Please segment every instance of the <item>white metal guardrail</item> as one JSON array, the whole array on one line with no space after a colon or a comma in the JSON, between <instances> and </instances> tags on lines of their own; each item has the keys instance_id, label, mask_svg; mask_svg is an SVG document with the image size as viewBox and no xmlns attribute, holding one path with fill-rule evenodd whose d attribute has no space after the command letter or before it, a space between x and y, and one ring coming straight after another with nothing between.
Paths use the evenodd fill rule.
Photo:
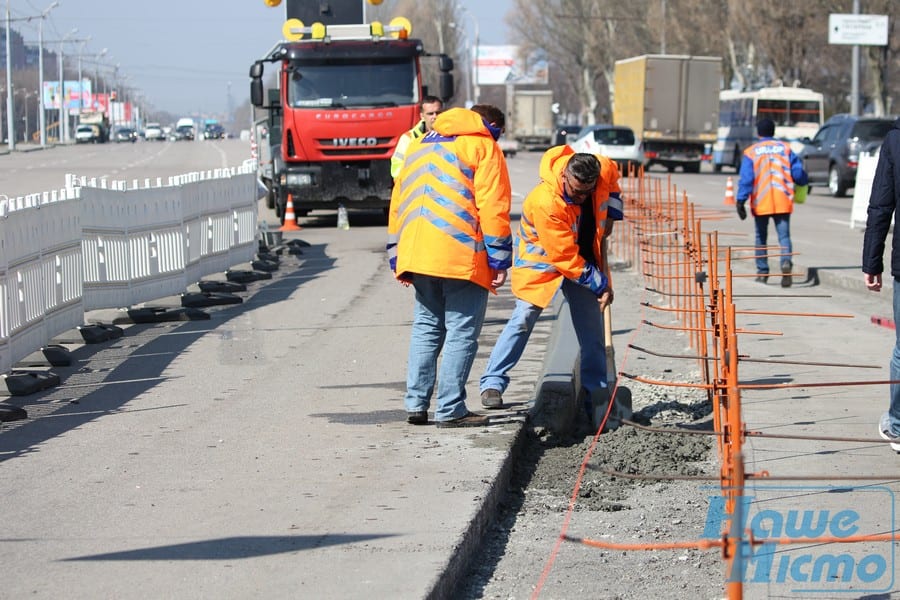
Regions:
<instances>
[{"instance_id":1,"label":"white metal guardrail","mask_svg":"<svg viewBox=\"0 0 900 600\"><path fill-rule=\"evenodd\" d=\"M252 259L256 250L257 212L256 164L247 160L241 167L187 174L169 178L165 186L161 180L130 183L67 176L65 189L10 199L0 199L0 374L8 373L18 361L46 345L54 336L85 323L84 312L102 308L123 308L165 296L181 293L191 284L208 275Z\"/></svg>"}]
</instances>

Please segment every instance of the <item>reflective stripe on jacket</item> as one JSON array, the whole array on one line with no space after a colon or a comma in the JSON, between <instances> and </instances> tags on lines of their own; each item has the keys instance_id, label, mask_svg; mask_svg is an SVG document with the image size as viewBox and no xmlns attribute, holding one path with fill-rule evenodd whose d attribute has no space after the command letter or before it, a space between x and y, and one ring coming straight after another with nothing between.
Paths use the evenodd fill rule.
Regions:
<instances>
[{"instance_id":1,"label":"reflective stripe on jacket","mask_svg":"<svg viewBox=\"0 0 900 600\"><path fill-rule=\"evenodd\" d=\"M516 297L546 309L565 278L593 287L584 282L599 279L591 276L594 271L603 271L602 244L608 220L622 219L623 209L618 181L619 175L615 162L604 156L597 155L601 165L601 172L592 198L596 223L593 250L596 265L591 265L579 254L578 237L578 224L581 213L580 206L568 203L564 198L563 172L574 151L568 146L557 146L546 151L541 160L540 169L541 182L529 193L524 202L520 224L516 238L514 261L511 275L513 292Z\"/></svg>"},{"instance_id":2,"label":"reflective stripe on jacket","mask_svg":"<svg viewBox=\"0 0 900 600\"><path fill-rule=\"evenodd\" d=\"M396 278L404 280L412 273L455 279L469 280L490 290L494 269L502 270L510 268L512 244L509 222L511 188L505 158L480 115L467 109L454 108L440 114L434 124L434 131L411 142L405 162L395 182L390 207L387 249Z\"/></svg>"},{"instance_id":3,"label":"reflective stripe on jacket","mask_svg":"<svg viewBox=\"0 0 900 600\"><path fill-rule=\"evenodd\" d=\"M393 178L397 177L403 165L410 142L421 137L425 134L427 128L424 120L421 120L416 126L402 134L398 140L398 142L390 161L390 173Z\"/></svg>"},{"instance_id":4,"label":"reflective stripe on jacket","mask_svg":"<svg viewBox=\"0 0 900 600\"><path fill-rule=\"evenodd\" d=\"M789 214L793 212L794 181L791 171L791 151L788 144L769 138L760 141L746 149L743 155L751 161L753 177L752 190L749 195L751 211L754 215Z\"/></svg>"}]
</instances>

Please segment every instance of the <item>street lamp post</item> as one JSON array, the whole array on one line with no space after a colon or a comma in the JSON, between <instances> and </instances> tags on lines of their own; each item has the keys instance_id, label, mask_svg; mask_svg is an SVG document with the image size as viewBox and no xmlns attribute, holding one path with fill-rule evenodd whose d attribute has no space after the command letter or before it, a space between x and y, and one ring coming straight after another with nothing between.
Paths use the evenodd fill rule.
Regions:
<instances>
[{"instance_id":1,"label":"street lamp post","mask_svg":"<svg viewBox=\"0 0 900 600\"><path fill-rule=\"evenodd\" d=\"M478 70L479 48L480 37L479 34L479 23L476 17L463 7L462 13L471 18L474 24L475 35L474 40L474 56L471 58L468 71L471 75L470 79L472 90L472 98L474 104L478 104L480 97L480 88L478 80Z\"/></svg>"},{"instance_id":2,"label":"street lamp post","mask_svg":"<svg viewBox=\"0 0 900 600\"><path fill-rule=\"evenodd\" d=\"M59 138L60 142L64 144L68 141L68 116L66 106L66 98L64 72L64 61L63 44L67 41L69 41L69 37L77 33L78 29L74 28L60 40L60 50L58 59L59 81L59 132L60 130Z\"/></svg>"},{"instance_id":3,"label":"street lamp post","mask_svg":"<svg viewBox=\"0 0 900 600\"><path fill-rule=\"evenodd\" d=\"M44 97L44 76L43 53L43 22L51 10L59 5L59 1L54 1L48 8L43 11L40 17L39 28L39 88L38 92L39 96L39 113L40 143L41 147L46 147L46 123Z\"/></svg>"},{"instance_id":4,"label":"street lamp post","mask_svg":"<svg viewBox=\"0 0 900 600\"><path fill-rule=\"evenodd\" d=\"M12 76L11 43L10 18L10 0L7 0L6 13L6 77L7 99L7 116L8 146L10 151L15 150L14 121L13 123L14 107Z\"/></svg>"}]
</instances>

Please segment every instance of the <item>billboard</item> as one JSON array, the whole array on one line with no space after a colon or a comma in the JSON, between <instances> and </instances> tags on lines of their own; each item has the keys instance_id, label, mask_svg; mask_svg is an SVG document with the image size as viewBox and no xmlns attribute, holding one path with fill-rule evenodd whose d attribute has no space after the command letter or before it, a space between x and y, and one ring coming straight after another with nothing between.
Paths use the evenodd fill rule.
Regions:
<instances>
[{"instance_id":1,"label":"billboard","mask_svg":"<svg viewBox=\"0 0 900 600\"><path fill-rule=\"evenodd\" d=\"M65 107L70 111L77 111L80 107L91 111L92 101L92 82L86 79L82 81L80 86L78 81L65 81L65 96L66 94ZM45 81L43 91L43 100L45 108L59 110L60 106L60 88L59 81Z\"/></svg>"},{"instance_id":2,"label":"billboard","mask_svg":"<svg viewBox=\"0 0 900 600\"><path fill-rule=\"evenodd\" d=\"M512 45L494 46L481 46L477 47L477 55L474 68L478 85L494 85L510 83L519 84L548 84L548 61L543 53L538 52L526 57L521 57L519 46Z\"/></svg>"}]
</instances>

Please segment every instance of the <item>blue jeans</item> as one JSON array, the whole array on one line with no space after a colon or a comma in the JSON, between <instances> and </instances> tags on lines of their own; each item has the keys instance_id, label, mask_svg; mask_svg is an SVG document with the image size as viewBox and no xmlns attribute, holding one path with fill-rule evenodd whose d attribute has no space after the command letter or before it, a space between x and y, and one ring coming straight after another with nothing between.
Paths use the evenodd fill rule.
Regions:
<instances>
[{"instance_id":1,"label":"blue jeans","mask_svg":"<svg viewBox=\"0 0 900 600\"><path fill-rule=\"evenodd\" d=\"M405 407L408 413L428 410L437 379L436 409L434 415L436 421L452 420L467 415L465 386L478 348L478 340L485 317L488 293L485 288L466 280L450 279L415 274L412 279L415 290L415 304L408 361L407 388ZM442 354L439 373L437 366L439 354Z\"/></svg>"},{"instance_id":2,"label":"blue jeans","mask_svg":"<svg viewBox=\"0 0 900 600\"><path fill-rule=\"evenodd\" d=\"M768 252L765 247L767 243L768 223L770 218L773 220L781 249L780 265L791 264L792 246L790 236L790 214L777 214L773 215L758 215L754 217L756 233L755 241L756 247L755 251L757 274L765 275L769 273L769 266L766 256Z\"/></svg>"},{"instance_id":3,"label":"blue jeans","mask_svg":"<svg viewBox=\"0 0 900 600\"><path fill-rule=\"evenodd\" d=\"M891 425L891 429L895 436L900 437L900 384L890 384L890 406L889 410ZM900 329L895 331L895 343L890 362L890 380L900 380ZM896 327L900 320L900 279L894 277L893 294L893 319Z\"/></svg>"},{"instance_id":4,"label":"blue jeans","mask_svg":"<svg viewBox=\"0 0 900 600\"><path fill-rule=\"evenodd\" d=\"M597 297L591 290L565 278L560 288L568 303L572 321L581 351L580 370L581 386L589 393L608 386L603 316ZM480 390L495 389L503 393L511 381L507 373L516 365L523 353L530 335L543 309L518 298L513 313L500 335L491 353L488 363L480 380Z\"/></svg>"}]
</instances>

